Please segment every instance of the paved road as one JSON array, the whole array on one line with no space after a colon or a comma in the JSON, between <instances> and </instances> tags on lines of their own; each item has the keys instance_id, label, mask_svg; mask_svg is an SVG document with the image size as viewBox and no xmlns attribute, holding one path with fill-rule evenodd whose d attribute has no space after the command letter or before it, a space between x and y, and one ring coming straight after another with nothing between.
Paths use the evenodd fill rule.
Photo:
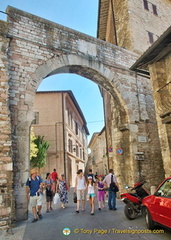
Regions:
<instances>
[{"instance_id":1,"label":"paved road","mask_svg":"<svg viewBox=\"0 0 171 240\"><path fill-rule=\"evenodd\" d=\"M75 213L75 209L76 205L73 203L72 196L72 189L69 195L69 203L65 209L61 209L60 205L54 206L54 210L49 213L45 213L45 205L43 208L43 219L35 223L31 223L32 217L30 212L28 221L21 223L15 228L13 229L14 235L4 233L0 235L0 239L7 240L72 240L87 240L91 239L96 240L104 239L106 240L110 239L123 240L127 239L128 240L167 240L171 239L171 232L161 228L160 227L159 231L164 231L164 233L144 233L147 231L144 219L142 216L139 217L135 220L131 221L127 220L123 213L124 205L119 199L117 202L118 211L109 211L106 203L106 209L99 211L96 207L96 211L94 216L90 215L90 211L89 204L87 203L85 212ZM63 228L69 228L71 232L70 235L67 236L63 234ZM120 231L124 231L121 234Z\"/></svg>"}]
</instances>

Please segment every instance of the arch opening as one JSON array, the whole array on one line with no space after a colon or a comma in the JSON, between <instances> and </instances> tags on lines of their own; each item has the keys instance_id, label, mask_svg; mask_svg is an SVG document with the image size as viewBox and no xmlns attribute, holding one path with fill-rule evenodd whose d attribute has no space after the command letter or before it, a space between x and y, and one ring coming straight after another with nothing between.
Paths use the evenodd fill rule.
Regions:
<instances>
[{"instance_id":1,"label":"arch opening","mask_svg":"<svg viewBox=\"0 0 171 240\"><path fill-rule=\"evenodd\" d=\"M16 140L15 138L16 145L18 146L19 152L14 154L13 159L17 159L16 166L16 170L14 174L14 181L16 175L20 174L20 181L22 188L27 178L29 173L29 132L30 126L34 118L33 111L34 97L37 89L43 79L49 76L60 73L73 73L87 78L99 85L103 95L104 95L104 98L110 98L109 102L111 103L106 108L105 113L106 115L106 111L110 111L109 118L105 119L107 126L106 130L107 148L111 147L115 149L120 146L120 142L124 143L129 140L129 130L123 138L123 133L120 132L120 127L126 124L128 120L128 116L124 102L119 92L116 91L116 88L110 80L109 81L110 70L106 68L100 64L95 63L90 66L83 64L82 65L76 64L64 65L67 63L63 63L63 66L58 66L59 61L54 61L53 70L51 63L49 68L47 62L35 71L35 72L30 78L27 85L26 90L26 96L28 93L28 103L29 107L27 111L19 110L19 114L21 117L15 130L15 135L20 137ZM124 178L121 174L122 170L120 164L117 168L117 157L115 153L109 159L109 167L114 167L118 173L119 180L124 182ZM18 183L14 183L15 187L16 202L18 206L21 192L24 196L24 189L21 191L19 191ZM17 209L16 215L18 219L25 219L27 215L27 209L19 210ZM23 163L22 168L17 167L19 162ZM116 119L113 113L112 113L114 108L117 116ZM72 164L70 163L69 167L72 168ZM25 203L28 200L25 198ZM20 214L22 210L23 214Z\"/></svg>"}]
</instances>

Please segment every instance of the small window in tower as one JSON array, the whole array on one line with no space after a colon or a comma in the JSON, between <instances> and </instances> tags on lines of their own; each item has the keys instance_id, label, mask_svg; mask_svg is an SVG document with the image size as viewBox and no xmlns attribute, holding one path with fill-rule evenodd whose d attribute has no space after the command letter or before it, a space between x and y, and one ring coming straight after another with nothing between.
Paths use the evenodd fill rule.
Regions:
<instances>
[{"instance_id":1,"label":"small window in tower","mask_svg":"<svg viewBox=\"0 0 171 240\"><path fill-rule=\"evenodd\" d=\"M32 123L35 124L39 124L39 112L34 112L34 119Z\"/></svg>"},{"instance_id":2,"label":"small window in tower","mask_svg":"<svg viewBox=\"0 0 171 240\"><path fill-rule=\"evenodd\" d=\"M154 35L153 37L154 34L150 32L148 32L149 40L149 41L151 44L154 43Z\"/></svg>"},{"instance_id":3,"label":"small window in tower","mask_svg":"<svg viewBox=\"0 0 171 240\"><path fill-rule=\"evenodd\" d=\"M148 1L147 0L143 0L144 4L144 9L149 10L148 3Z\"/></svg>"},{"instance_id":4,"label":"small window in tower","mask_svg":"<svg viewBox=\"0 0 171 240\"><path fill-rule=\"evenodd\" d=\"M157 10L157 6L153 4L152 3L153 14L158 15Z\"/></svg>"}]
</instances>

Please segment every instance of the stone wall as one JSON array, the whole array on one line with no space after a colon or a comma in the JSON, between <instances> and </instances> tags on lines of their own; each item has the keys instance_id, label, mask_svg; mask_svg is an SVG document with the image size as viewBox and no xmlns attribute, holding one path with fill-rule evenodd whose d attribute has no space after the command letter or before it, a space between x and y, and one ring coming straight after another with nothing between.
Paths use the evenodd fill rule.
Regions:
<instances>
[{"instance_id":1,"label":"stone wall","mask_svg":"<svg viewBox=\"0 0 171 240\"><path fill-rule=\"evenodd\" d=\"M165 172L165 176L168 177L171 175L171 71L170 67L171 59L171 53L167 55L159 61L149 65L150 74L152 81L153 87L153 91L155 103L156 112L159 132L160 140L160 144L162 152L163 161Z\"/></svg>"},{"instance_id":2,"label":"stone wall","mask_svg":"<svg viewBox=\"0 0 171 240\"><path fill-rule=\"evenodd\" d=\"M158 185L163 180L164 176L163 165L160 147L156 118L150 79L138 76L132 77L132 78L125 75L125 79L127 77L127 83L120 81L120 91L124 92L126 101L130 112L128 116L121 105L117 99L113 99L107 92L103 93L105 108L105 113L107 128L107 142L108 148L113 148L113 156L109 155L109 168L113 168L121 186L121 191L123 191L125 185L133 185L136 181L147 180L146 186L149 190L151 185ZM116 152L117 148L123 148L123 154L119 156Z\"/></svg>"},{"instance_id":3,"label":"stone wall","mask_svg":"<svg viewBox=\"0 0 171 240\"><path fill-rule=\"evenodd\" d=\"M8 93L9 88L8 81L8 69L7 52L9 47L10 39L5 37L8 31L8 26L6 22L0 21L0 27L1 31L0 36L0 190L0 214L1 218L0 223L0 228L7 227L7 223L12 217L12 207L14 206L13 197L12 181L13 173L13 168L11 154L11 133L10 112L8 106L8 100L9 102Z\"/></svg>"}]
</instances>

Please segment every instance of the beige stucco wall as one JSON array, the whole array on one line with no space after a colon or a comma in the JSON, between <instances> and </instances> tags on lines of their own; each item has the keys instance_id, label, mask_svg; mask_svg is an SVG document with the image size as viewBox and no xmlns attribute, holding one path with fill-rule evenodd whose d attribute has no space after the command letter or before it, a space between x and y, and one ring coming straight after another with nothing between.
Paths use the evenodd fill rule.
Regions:
<instances>
[{"instance_id":1,"label":"beige stucco wall","mask_svg":"<svg viewBox=\"0 0 171 240\"><path fill-rule=\"evenodd\" d=\"M47 172L52 172L54 168L56 168L58 175L65 172L70 185L74 187L77 168L84 170L86 161L87 163L87 142L86 135L81 133L80 129L82 128L84 123L76 107L71 99L67 93L57 92L49 92L45 93L37 93L35 96L34 107L34 111L39 113L39 123L32 126L34 130L35 135L44 136L44 140L49 141L50 145L47 151L47 162L45 166L40 169L40 173L44 178ZM69 139L72 139L73 143L72 149L76 148L76 143L79 148L79 156L77 156L75 151L70 152L68 142ZM75 130L75 120L79 124L78 135L76 135ZM80 159L80 149L85 151L85 158L83 161L83 154ZM72 116L72 120L68 121L68 110Z\"/></svg>"},{"instance_id":2,"label":"beige stucco wall","mask_svg":"<svg viewBox=\"0 0 171 240\"><path fill-rule=\"evenodd\" d=\"M104 128L102 132L94 133L90 141L89 147L91 151L90 155L91 161L90 159L91 165L89 162L89 168L91 168L92 169L94 174L97 172L98 175L106 175L108 172L108 161L107 157L106 140L105 131Z\"/></svg>"}]
</instances>

